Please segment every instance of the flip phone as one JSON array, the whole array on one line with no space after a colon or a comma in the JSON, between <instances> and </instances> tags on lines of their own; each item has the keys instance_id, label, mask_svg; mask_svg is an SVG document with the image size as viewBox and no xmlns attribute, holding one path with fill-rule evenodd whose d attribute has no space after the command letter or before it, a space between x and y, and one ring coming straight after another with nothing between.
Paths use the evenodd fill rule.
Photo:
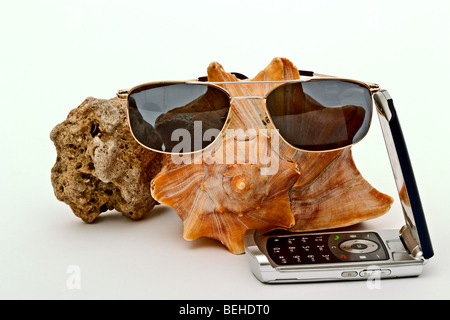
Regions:
<instances>
[{"instance_id":1,"label":"flip phone","mask_svg":"<svg viewBox=\"0 0 450 320\"><path fill-rule=\"evenodd\" d=\"M406 145L392 98L385 89L374 94L375 103L392 169L405 219L405 224L400 229L359 231L355 232L330 232L292 233L282 232L263 235L253 229L247 231L244 238L245 248L253 274L263 283L281 283L350 280L362 280L370 277L391 278L417 276L421 274L426 263L434 254L423 210Z\"/></svg>"}]
</instances>

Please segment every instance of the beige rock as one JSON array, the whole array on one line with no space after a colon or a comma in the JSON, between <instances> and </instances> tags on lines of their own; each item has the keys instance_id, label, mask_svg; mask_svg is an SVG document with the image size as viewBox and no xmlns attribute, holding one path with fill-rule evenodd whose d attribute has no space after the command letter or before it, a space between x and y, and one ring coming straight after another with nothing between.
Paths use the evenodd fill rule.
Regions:
<instances>
[{"instance_id":1,"label":"beige rock","mask_svg":"<svg viewBox=\"0 0 450 320\"><path fill-rule=\"evenodd\" d=\"M56 163L51 171L51 180L56 198L68 204L76 215L86 222L93 222L101 212L115 209L131 219L140 219L158 203L150 195L150 182L160 169L160 155L146 149L136 142L129 130L126 115L126 100L115 98L107 100L89 97L77 108L72 110L65 121L55 127L51 132L50 137L56 147L57 153Z\"/></svg>"}]
</instances>

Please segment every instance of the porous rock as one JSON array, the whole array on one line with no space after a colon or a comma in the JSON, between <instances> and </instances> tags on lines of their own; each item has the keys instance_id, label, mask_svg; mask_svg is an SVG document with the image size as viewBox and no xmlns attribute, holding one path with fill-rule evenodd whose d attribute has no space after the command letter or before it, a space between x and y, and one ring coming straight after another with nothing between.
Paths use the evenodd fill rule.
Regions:
<instances>
[{"instance_id":1,"label":"porous rock","mask_svg":"<svg viewBox=\"0 0 450 320\"><path fill-rule=\"evenodd\" d=\"M152 197L150 191L150 182L160 169L160 155L145 148L135 141L129 129L126 114L126 100L117 98L107 99L100 99L88 97L81 105L70 112L66 120L54 127L49 136L56 146L57 156L56 162L51 171L51 181L56 197L70 206L73 212L85 222L93 222L102 212L115 209L130 218L136 220L141 218L153 208L157 203Z\"/></svg>"}]
</instances>

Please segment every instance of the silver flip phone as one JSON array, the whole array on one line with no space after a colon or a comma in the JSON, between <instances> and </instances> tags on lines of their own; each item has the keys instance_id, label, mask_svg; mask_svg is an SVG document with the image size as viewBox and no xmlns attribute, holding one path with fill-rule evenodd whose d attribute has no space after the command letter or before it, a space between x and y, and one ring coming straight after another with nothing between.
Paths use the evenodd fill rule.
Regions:
<instances>
[{"instance_id":1,"label":"silver flip phone","mask_svg":"<svg viewBox=\"0 0 450 320\"><path fill-rule=\"evenodd\" d=\"M253 274L262 282L271 283L311 282L345 280L360 280L377 277L381 279L416 276L420 275L426 262L434 255L418 191L408 153L392 98L385 89L373 94L378 114L405 219L405 225L398 230L374 230L349 232L273 233L263 235L253 229L247 231L244 238L245 248Z\"/></svg>"}]
</instances>

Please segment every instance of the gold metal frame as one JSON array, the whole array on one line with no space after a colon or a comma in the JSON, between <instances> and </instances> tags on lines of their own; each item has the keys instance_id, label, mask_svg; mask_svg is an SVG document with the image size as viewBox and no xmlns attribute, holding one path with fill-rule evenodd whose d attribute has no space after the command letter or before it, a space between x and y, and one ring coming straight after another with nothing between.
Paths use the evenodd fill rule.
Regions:
<instances>
[{"instance_id":1,"label":"gold metal frame","mask_svg":"<svg viewBox=\"0 0 450 320\"><path fill-rule=\"evenodd\" d=\"M229 97L229 107L231 110L232 100L242 100L246 99L253 100L266 100L270 94L284 84L331 80L336 80L354 83L365 87L369 90L371 97L369 126L365 134L358 140L349 145L333 149L317 151L318 150L305 150L294 146L288 142L280 135L281 139L290 146L297 150L314 153L319 152L329 152L344 149L353 146L364 138L369 131L373 113L373 95L381 89L378 84L351 79L321 74L311 73L311 76L302 75L304 78L293 80L269 81L256 81L246 80L218 82L212 82L196 80L178 81L167 81L149 82L132 87L131 89L119 90L116 95L118 98L127 100L127 122L133 137L137 142L145 148L155 152L172 155L176 154L189 156L193 156L206 150L213 146L219 138L226 130L232 118L232 112L228 112L227 117L221 130L219 135L206 147L202 149L186 153L175 153L153 149L141 143L135 136L131 128L130 117L129 113L128 100L129 95L141 88L154 85L179 84L198 84L213 87L222 91ZM245 84L272 84L280 84L280 86L274 87L263 96L241 96L235 97L231 96L229 92L219 85L234 84L238 85ZM265 108L266 119L268 119L272 126L276 129L266 106Z\"/></svg>"}]
</instances>

